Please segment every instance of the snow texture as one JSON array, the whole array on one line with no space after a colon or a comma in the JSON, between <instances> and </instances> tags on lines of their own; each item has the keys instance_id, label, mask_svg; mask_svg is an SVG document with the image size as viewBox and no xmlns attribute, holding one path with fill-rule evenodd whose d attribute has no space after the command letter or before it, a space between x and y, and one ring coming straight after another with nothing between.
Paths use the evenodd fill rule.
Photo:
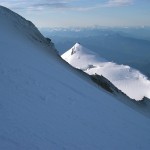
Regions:
<instances>
[{"instance_id":1,"label":"snow texture","mask_svg":"<svg viewBox=\"0 0 150 150\"><path fill-rule=\"evenodd\" d=\"M99 149L112 150L121 149L123 150L130 149L134 150L149 149L150 145L150 119L144 116L118 101L114 98L97 88L79 76L78 76L65 65L54 52L54 48L51 43L47 44L45 40L33 24L29 24L24 19L5 8L0 7L0 89L0 150L101 150Z\"/></svg>"},{"instance_id":2,"label":"snow texture","mask_svg":"<svg viewBox=\"0 0 150 150\"><path fill-rule=\"evenodd\" d=\"M82 70L90 75L99 74L97 75L102 75L115 85L115 86L132 99L138 100L142 100L145 96L146 97L150 99L150 82L145 75L144 75L137 70L125 65L119 65L113 62L110 62L102 58L97 54L87 49L78 43L76 43L73 47L62 55L62 58L74 67Z\"/></svg>"}]
</instances>

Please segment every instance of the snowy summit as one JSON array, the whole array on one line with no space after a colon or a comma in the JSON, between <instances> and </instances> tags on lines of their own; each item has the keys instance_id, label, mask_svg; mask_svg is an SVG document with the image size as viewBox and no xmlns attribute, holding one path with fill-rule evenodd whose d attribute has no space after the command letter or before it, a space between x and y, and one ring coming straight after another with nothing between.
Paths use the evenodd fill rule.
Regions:
<instances>
[{"instance_id":1,"label":"snowy summit","mask_svg":"<svg viewBox=\"0 0 150 150\"><path fill-rule=\"evenodd\" d=\"M142 100L145 96L146 97L150 99L150 82L145 75L144 75L137 70L134 69L128 66L123 65L119 65L115 63L107 61L106 59L102 58L97 54L87 49L78 43L76 43L73 47L62 55L62 58L74 67L82 70L88 74L90 75L99 74L97 75L102 75L106 78L112 83L119 89L128 96L132 99L138 100Z\"/></svg>"}]
</instances>

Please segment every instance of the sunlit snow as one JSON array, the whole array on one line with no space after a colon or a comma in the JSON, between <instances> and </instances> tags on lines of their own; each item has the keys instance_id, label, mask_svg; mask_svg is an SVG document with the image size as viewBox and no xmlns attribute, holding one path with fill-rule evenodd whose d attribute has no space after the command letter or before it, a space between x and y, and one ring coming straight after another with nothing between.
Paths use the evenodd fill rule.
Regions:
<instances>
[{"instance_id":1,"label":"sunlit snow","mask_svg":"<svg viewBox=\"0 0 150 150\"><path fill-rule=\"evenodd\" d=\"M91 75L95 74L102 75L110 81L119 89L131 98L137 100L141 100L145 97L150 98L150 82L145 75L144 75L137 70L125 65L119 65L113 62L110 62L105 59L102 58L97 54L87 49L78 43L76 43L72 48L62 55L62 58L68 62L70 64L76 68L80 69L87 73Z\"/></svg>"}]
</instances>

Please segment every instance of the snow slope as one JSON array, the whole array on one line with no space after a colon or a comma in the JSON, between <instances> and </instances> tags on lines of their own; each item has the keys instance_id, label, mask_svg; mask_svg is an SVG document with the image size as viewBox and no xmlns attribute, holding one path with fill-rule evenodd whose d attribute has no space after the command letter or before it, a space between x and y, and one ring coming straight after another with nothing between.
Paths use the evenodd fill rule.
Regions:
<instances>
[{"instance_id":1,"label":"snow slope","mask_svg":"<svg viewBox=\"0 0 150 150\"><path fill-rule=\"evenodd\" d=\"M140 73L139 71L132 68L128 66L123 65L119 65L115 63L111 62L108 61L102 58L95 53L85 48L81 45L78 43L76 43L72 48L62 55L62 58L74 67L82 70L87 73L91 75L95 74L102 75L115 85L115 86L132 99L138 100L142 100L145 96L146 97L150 99L150 82L147 78L147 77Z\"/></svg>"},{"instance_id":2,"label":"snow slope","mask_svg":"<svg viewBox=\"0 0 150 150\"><path fill-rule=\"evenodd\" d=\"M121 103L114 98L102 91L101 91L81 77L76 75L74 70L69 67L58 57L52 44L53 43L47 43L43 36L38 31L33 24L29 24L24 19L7 9L0 6L0 73L0 150L98 150L102 149L106 150L127 149L137 150L144 149L149 149L150 145L150 119L131 109L128 106Z\"/></svg>"}]
</instances>

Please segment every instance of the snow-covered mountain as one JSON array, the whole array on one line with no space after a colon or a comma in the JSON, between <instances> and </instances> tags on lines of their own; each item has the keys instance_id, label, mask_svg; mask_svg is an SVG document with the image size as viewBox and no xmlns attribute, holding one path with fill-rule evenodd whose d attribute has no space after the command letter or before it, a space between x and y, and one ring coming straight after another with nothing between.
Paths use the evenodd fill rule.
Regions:
<instances>
[{"instance_id":1,"label":"snow-covered mountain","mask_svg":"<svg viewBox=\"0 0 150 150\"><path fill-rule=\"evenodd\" d=\"M78 43L77 42L74 46L62 55L62 58L74 67L82 70L90 75L92 75L96 74L101 75L108 79L111 82L119 89L128 96L132 99L138 100L142 100L145 97L150 98L150 82L147 78L147 77L140 73L139 71L132 68L128 66L123 65L119 65L115 63L111 62L108 61L102 58L97 54L87 49Z\"/></svg>"},{"instance_id":2,"label":"snow-covered mountain","mask_svg":"<svg viewBox=\"0 0 150 150\"><path fill-rule=\"evenodd\" d=\"M73 150L77 150L122 149L130 149L134 150L143 149L148 149L150 146L150 135L150 119L127 106L106 93L100 90L81 75L74 69L60 59L52 43L41 35L34 25L18 15L7 9L0 6L0 150ZM144 108L145 106L140 105Z\"/></svg>"}]
</instances>

